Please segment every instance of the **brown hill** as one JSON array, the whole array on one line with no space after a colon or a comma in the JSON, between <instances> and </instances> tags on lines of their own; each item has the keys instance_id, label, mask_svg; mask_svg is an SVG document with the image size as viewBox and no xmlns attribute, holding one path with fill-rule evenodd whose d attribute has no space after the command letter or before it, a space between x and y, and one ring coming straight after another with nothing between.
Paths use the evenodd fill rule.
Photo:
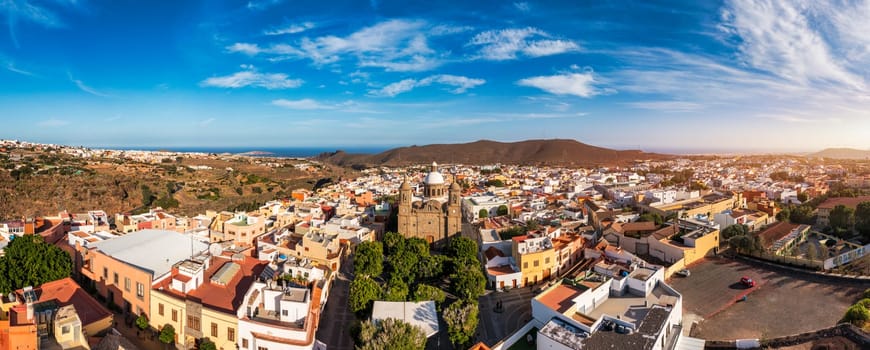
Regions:
<instances>
[{"instance_id":1,"label":"brown hill","mask_svg":"<svg viewBox=\"0 0 870 350\"><path fill-rule=\"evenodd\" d=\"M498 163L528 165L571 165L578 166L623 165L642 159L663 159L671 156L632 150L616 150L588 145L574 140L560 139L551 140L531 140L509 143L484 140L461 144L435 144L423 146L412 146L393 149L377 154L349 154L342 151L320 154L317 159L339 165L359 167L382 165L397 166L416 164L424 164L434 161L442 163L483 164Z\"/></svg>"},{"instance_id":2,"label":"brown hill","mask_svg":"<svg viewBox=\"0 0 870 350\"><path fill-rule=\"evenodd\" d=\"M807 157L823 158L844 159L870 159L870 150L863 150L848 148L830 148L814 153L808 154Z\"/></svg>"}]
</instances>

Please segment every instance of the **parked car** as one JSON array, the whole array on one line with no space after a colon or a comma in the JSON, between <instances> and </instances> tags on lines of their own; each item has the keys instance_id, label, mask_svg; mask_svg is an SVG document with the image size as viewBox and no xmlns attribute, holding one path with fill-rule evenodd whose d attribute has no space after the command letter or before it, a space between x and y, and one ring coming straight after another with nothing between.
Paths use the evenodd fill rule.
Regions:
<instances>
[{"instance_id":1,"label":"parked car","mask_svg":"<svg viewBox=\"0 0 870 350\"><path fill-rule=\"evenodd\" d=\"M755 286L755 281L750 278L746 276L743 276L740 281L741 284L749 288L751 288Z\"/></svg>"},{"instance_id":2,"label":"parked car","mask_svg":"<svg viewBox=\"0 0 870 350\"><path fill-rule=\"evenodd\" d=\"M689 277L691 273L690 272L688 269L682 269L678 271L677 270L676 274L683 277Z\"/></svg>"}]
</instances>

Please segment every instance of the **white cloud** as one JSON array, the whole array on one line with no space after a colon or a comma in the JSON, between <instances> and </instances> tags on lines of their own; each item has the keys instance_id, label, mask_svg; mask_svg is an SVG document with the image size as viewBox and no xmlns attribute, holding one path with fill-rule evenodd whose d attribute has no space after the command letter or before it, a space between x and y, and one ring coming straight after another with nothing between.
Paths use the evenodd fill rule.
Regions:
<instances>
[{"instance_id":1,"label":"white cloud","mask_svg":"<svg viewBox=\"0 0 870 350\"><path fill-rule=\"evenodd\" d=\"M267 55L269 60L276 61L295 59L307 59L320 66L336 62L350 57L355 58L361 67L376 67L391 71L423 71L436 68L443 63L443 56L428 46L428 24L421 20L407 20L393 19L364 28L343 37L330 35L313 38L305 37L294 44L278 43L264 47L249 43L236 43L226 48L228 51L242 53L249 55Z\"/></svg>"},{"instance_id":2,"label":"white cloud","mask_svg":"<svg viewBox=\"0 0 870 350\"><path fill-rule=\"evenodd\" d=\"M68 76L69 80L77 86L80 90L93 95L101 97L109 97L109 95L105 94L87 85L82 81L73 77L71 73L68 72Z\"/></svg>"},{"instance_id":3,"label":"white cloud","mask_svg":"<svg viewBox=\"0 0 870 350\"><path fill-rule=\"evenodd\" d=\"M250 10L256 10L254 11L263 10L279 4L285 0L255 0L248 2L246 7Z\"/></svg>"},{"instance_id":4,"label":"white cloud","mask_svg":"<svg viewBox=\"0 0 870 350\"><path fill-rule=\"evenodd\" d=\"M827 37L826 28L843 29L842 33L851 33L856 30L866 30L860 34L846 34L843 43L866 53L870 38L867 14L870 6L864 4L862 10L846 7L847 13L838 5L827 3L815 3L800 1L763 0L759 1L727 1L722 14L723 22L719 29L740 38L738 46L740 57L747 65L799 84L828 83L863 91L866 87L864 78L849 69L851 64L846 56L837 54L838 49ZM866 70L866 61L862 61L860 66Z\"/></svg>"},{"instance_id":5,"label":"white cloud","mask_svg":"<svg viewBox=\"0 0 870 350\"><path fill-rule=\"evenodd\" d=\"M474 29L473 27L469 26L461 26L441 24L434 26L429 30L429 34L436 36L450 35L462 33L470 31Z\"/></svg>"},{"instance_id":6,"label":"white cloud","mask_svg":"<svg viewBox=\"0 0 870 350\"><path fill-rule=\"evenodd\" d=\"M19 47L16 31L19 19L40 25L44 27L51 28L62 27L63 23L55 13L43 7L32 4L27 1L0 1L0 13L3 13L7 23L10 37L15 47Z\"/></svg>"},{"instance_id":7,"label":"white cloud","mask_svg":"<svg viewBox=\"0 0 870 350\"><path fill-rule=\"evenodd\" d=\"M529 12L531 9L529 3L525 2L515 2L513 4L516 9L522 12Z\"/></svg>"},{"instance_id":8,"label":"white cloud","mask_svg":"<svg viewBox=\"0 0 870 350\"><path fill-rule=\"evenodd\" d=\"M53 119L44 120L37 123L37 126L44 127L60 127L65 126L71 124L70 121L51 118Z\"/></svg>"},{"instance_id":9,"label":"white cloud","mask_svg":"<svg viewBox=\"0 0 870 350\"><path fill-rule=\"evenodd\" d=\"M216 119L214 118L207 118L209 119L201 120L202 121L198 122L199 126L200 126L204 127L209 125L216 121Z\"/></svg>"},{"instance_id":10,"label":"white cloud","mask_svg":"<svg viewBox=\"0 0 870 350\"><path fill-rule=\"evenodd\" d=\"M634 108L670 112L686 112L695 111L703 108L702 104L683 101L641 101L637 102L627 103L627 105Z\"/></svg>"},{"instance_id":11,"label":"white cloud","mask_svg":"<svg viewBox=\"0 0 870 350\"><path fill-rule=\"evenodd\" d=\"M279 35L293 34L300 33L315 27L315 24L311 22L304 22L300 24L293 24L283 27L264 31L264 35L272 36Z\"/></svg>"},{"instance_id":12,"label":"white cloud","mask_svg":"<svg viewBox=\"0 0 870 350\"><path fill-rule=\"evenodd\" d=\"M475 58L491 60L516 60L521 53L527 56L536 57L553 55L576 51L580 49L579 45L569 40L553 40L549 34L537 28L529 27L518 29L509 29L485 31L474 36L467 45L481 47Z\"/></svg>"},{"instance_id":13,"label":"white cloud","mask_svg":"<svg viewBox=\"0 0 870 350\"><path fill-rule=\"evenodd\" d=\"M592 72L585 72L581 73L575 72L547 76L539 76L527 78L518 81L517 84L523 86L534 87L556 95L572 95L587 98L600 94L602 90L595 86L600 83L595 78Z\"/></svg>"},{"instance_id":14,"label":"white cloud","mask_svg":"<svg viewBox=\"0 0 870 350\"><path fill-rule=\"evenodd\" d=\"M302 85L304 81L300 79L290 79L286 74L280 73L261 73L253 69L249 66L242 66L247 69L227 76L210 77L200 82L200 86L207 87L236 88L240 88L249 86L266 88L271 90L276 89L283 89L296 88Z\"/></svg>"},{"instance_id":15,"label":"white cloud","mask_svg":"<svg viewBox=\"0 0 870 350\"><path fill-rule=\"evenodd\" d=\"M289 100L285 99L272 100L271 104L276 106L290 109L305 110L333 109L336 108L333 106L325 105L312 99Z\"/></svg>"},{"instance_id":16,"label":"white cloud","mask_svg":"<svg viewBox=\"0 0 870 350\"><path fill-rule=\"evenodd\" d=\"M419 80L415 79L405 79L388 85L380 89L369 91L369 95L376 96L393 97L399 94L413 90L414 88L428 86L436 83L449 86L454 88L446 90L454 94L459 94L464 93L469 89L476 87L485 83L484 79L477 79L461 76L440 74L427 77Z\"/></svg>"},{"instance_id":17,"label":"white cloud","mask_svg":"<svg viewBox=\"0 0 870 350\"><path fill-rule=\"evenodd\" d=\"M15 66L16 65L12 62L7 62L6 65L6 69L11 72L23 75L30 76L36 76L32 72L21 69Z\"/></svg>"}]
</instances>

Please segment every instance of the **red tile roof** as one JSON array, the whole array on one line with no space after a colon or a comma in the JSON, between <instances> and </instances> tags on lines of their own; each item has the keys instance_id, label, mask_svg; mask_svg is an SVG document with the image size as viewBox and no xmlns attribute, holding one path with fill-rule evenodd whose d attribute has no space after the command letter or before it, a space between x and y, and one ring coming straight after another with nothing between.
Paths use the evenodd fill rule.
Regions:
<instances>
[{"instance_id":1,"label":"red tile roof","mask_svg":"<svg viewBox=\"0 0 870 350\"><path fill-rule=\"evenodd\" d=\"M492 246L490 246L484 253L485 256L487 260L490 260L496 257L504 257L504 255L502 251Z\"/></svg>"},{"instance_id":2,"label":"red tile roof","mask_svg":"<svg viewBox=\"0 0 870 350\"><path fill-rule=\"evenodd\" d=\"M166 278L154 287L155 291L162 288L161 292L180 299L189 299L200 302L204 306L224 313L234 313L242 303L245 294L262 270L266 263L250 257L246 256L244 260L234 261L224 258L213 258L209 267L205 272L203 281L201 285L186 295L178 291L171 289L171 278ZM233 262L240 265L240 269L230 281L224 286L209 282L211 278L225 263ZM176 274L175 278L182 276Z\"/></svg>"},{"instance_id":3,"label":"red tile roof","mask_svg":"<svg viewBox=\"0 0 870 350\"><path fill-rule=\"evenodd\" d=\"M870 196L862 196L858 197L837 197L828 199L817 207L819 209L832 209L838 205L843 205L850 208L856 208L859 203L867 201L870 201Z\"/></svg>"},{"instance_id":4,"label":"red tile roof","mask_svg":"<svg viewBox=\"0 0 870 350\"><path fill-rule=\"evenodd\" d=\"M556 311L562 314L574 305L573 299L582 294L582 290L565 285L560 285L538 297L538 301Z\"/></svg>"},{"instance_id":5,"label":"red tile roof","mask_svg":"<svg viewBox=\"0 0 870 350\"><path fill-rule=\"evenodd\" d=\"M34 289L38 298L39 302L55 300L59 306L64 306L72 304L75 308L83 325L86 326L104 319L112 317L112 313L88 294L72 279L68 277L63 279L46 283ZM23 299L23 290L19 290L15 292Z\"/></svg>"},{"instance_id":6,"label":"red tile roof","mask_svg":"<svg viewBox=\"0 0 870 350\"><path fill-rule=\"evenodd\" d=\"M758 234L761 238L765 248L769 248L775 242L789 234L789 233L800 225L786 222L778 222Z\"/></svg>"}]
</instances>

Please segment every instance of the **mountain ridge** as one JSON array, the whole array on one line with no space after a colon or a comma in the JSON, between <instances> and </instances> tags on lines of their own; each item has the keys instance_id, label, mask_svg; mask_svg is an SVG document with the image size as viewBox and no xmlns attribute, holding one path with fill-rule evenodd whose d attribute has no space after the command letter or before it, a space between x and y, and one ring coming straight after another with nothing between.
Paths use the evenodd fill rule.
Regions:
<instances>
[{"instance_id":1,"label":"mountain ridge","mask_svg":"<svg viewBox=\"0 0 870 350\"><path fill-rule=\"evenodd\" d=\"M365 167L382 165L399 166L429 163L433 161L441 163L490 164L498 163L526 165L564 165L587 166L622 165L641 159L663 159L673 157L670 155L644 152L640 150L616 150L590 145L571 139L551 139L545 140L538 139L513 142L503 142L488 140L480 140L467 143L416 145L395 148L376 154L351 154L340 150L320 154L315 159L342 166Z\"/></svg>"},{"instance_id":2,"label":"mountain ridge","mask_svg":"<svg viewBox=\"0 0 870 350\"><path fill-rule=\"evenodd\" d=\"M870 150L865 150L850 148L827 148L820 151L813 153L807 154L806 157L830 158L837 159L870 159Z\"/></svg>"}]
</instances>

